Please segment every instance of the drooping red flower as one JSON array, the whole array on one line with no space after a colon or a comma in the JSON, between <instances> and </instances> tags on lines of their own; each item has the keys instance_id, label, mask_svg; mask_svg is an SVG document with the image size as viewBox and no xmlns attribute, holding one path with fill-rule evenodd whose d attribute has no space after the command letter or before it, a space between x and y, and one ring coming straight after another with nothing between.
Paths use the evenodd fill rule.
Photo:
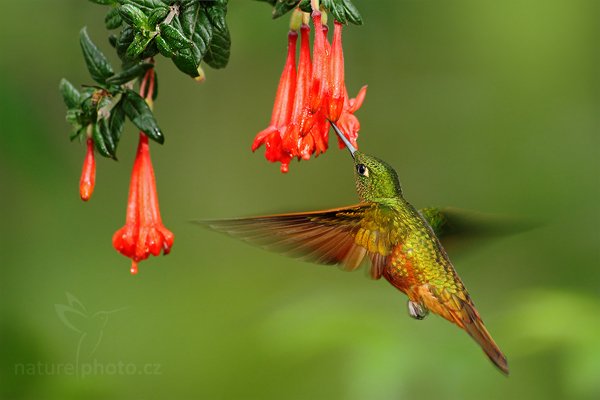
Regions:
<instances>
[{"instance_id":1,"label":"drooping red flower","mask_svg":"<svg viewBox=\"0 0 600 400\"><path fill-rule=\"evenodd\" d=\"M174 241L174 234L164 227L160 213L154 171L150 155L148 137L140 131L138 146L131 176L125 225L113 234L113 247L122 254L132 259L131 274L138 274L138 262L146 259L151 254L157 257L162 251L164 255L169 253ZM140 85L140 94L145 97L146 102L151 106L155 85L155 75L152 67L146 73Z\"/></svg>"},{"instance_id":2,"label":"drooping red flower","mask_svg":"<svg viewBox=\"0 0 600 400\"><path fill-rule=\"evenodd\" d=\"M344 58L342 46L342 24L335 20L333 37L331 45L327 39L328 29L317 6L311 15L314 26L314 41L311 61L309 27L305 24L301 25L300 53L297 72L295 76L295 85L289 85L292 67L296 43L288 42L288 58L280 81L270 126L257 135L252 146L253 152L264 143L266 148L265 156L270 162L281 161L281 172L288 172L291 158L306 159L324 153L328 147L330 121L335 122L355 147L360 124L354 114L361 106L366 93L366 86L361 89L355 99L349 99L345 84ZM284 124L278 125L274 122L280 111L291 104L291 113ZM293 18L297 18L302 12L296 11ZM305 22L310 21L308 14L304 14ZM284 103L280 94L286 92Z\"/></svg>"},{"instance_id":3,"label":"drooping red flower","mask_svg":"<svg viewBox=\"0 0 600 400\"><path fill-rule=\"evenodd\" d=\"M291 156L282 150L282 137L290 120L294 99L296 84L296 45L298 33L291 30L288 34L288 50L286 62L279 83L273 108L270 125L265 129L257 134L252 145L252 152L256 151L264 143L266 148L265 157L272 162L281 161L281 172L287 172Z\"/></svg>"},{"instance_id":4,"label":"drooping red flower","mask_svg":"<svg viewBox=\"0 0 600 400\"><path fill-rule=\"evenodd\" d=\"M148 258L150 254L158 256L162 251L165 255L169 253L174 241L174 234L164 227L160 214L154 172L150 156L148 138L144 133L140 132L138 148L131 177L128 204L125 225L113 235L113 247L122 254L132 259L131 273L135 275L138 271L138 262Z\"/></svg>"},{"instance_id":5,"label":"drooping red flower","mask_svg":"<svg viewBox=\"0 0 600 400\"><path fill-rule=\"evenodd\" d=\"M87 148L81 175L80 182L80 196L83 201L87 201L91 198L95 186L96 166L94 152L94 143L91 137L87 139Z\"/></svg>"},{"instance_id":6,"label":"drooping red flower","mask_svg":"<svg viewBox=\"0 0 600 400\"><path fill-rule=\"evenodd\" d=\"M346 89L344 79L344 59L342 45L342 24L336 21L334 24L334 32L331 47L331 52L329 84L330 91L327 104L327 111L326 116L330 121L337 122L341 114L343 109Z\"/></svg>"},{"instance_id":7,"label":"drooping red flower","mask_svg":"<svg viewBox=\"0 0 600 400\"><path fill-rule=\"evenodd\" d=\"M309 129L307 125L311 124L307 101L308 101L310 79L311 75L310 44L309 36L310 30L309 25L302 25L301 30L300 53L292 113L290 117L290 121L282 137L282 146L285 152L292 157L300 157L299 147L299 141L302 134Z\"/></svg>"},{"instance_id":8,"label":"drooping red flower","mask_svg":"<svg viewBox=\"0 0 600 400\"><path fill-rule=\"evenodd\" d=\"M326 46L326 33L323 28L322 19L322 13L318 10L312 11L312 18L315 32L314 33L313 55L312 64L312 73L310 85L310 99L308 103L312 114L317 113L324 99L327 84L328 84L326 75L328 67L328 54Z\"/></svg>"},{"instance_id":9,"label":"drooping red flower","mask_svg":"<svg viewBox=\"0 0 600 400\"><path fill-rule=\"evenodd\" d=\"M357 142L358 132L360 129L360 123L358 119L354 114L362 105L363 102L366 95L367 87L365 84L359 91L356 97L351 99L348 96L347 90L344 89L344 103L343 110L336 124L349 140L354 147L358 148ZM345 144L338 137L338 144L340 149L346 148Z\"/></svg>"}]
</instances>

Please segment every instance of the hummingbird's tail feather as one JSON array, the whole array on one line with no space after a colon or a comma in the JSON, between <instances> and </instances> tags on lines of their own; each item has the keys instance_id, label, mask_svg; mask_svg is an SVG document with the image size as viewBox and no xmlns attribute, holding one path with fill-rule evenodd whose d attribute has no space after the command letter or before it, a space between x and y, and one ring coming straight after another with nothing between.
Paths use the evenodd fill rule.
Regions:
<instances>
[{"instance_id":1,"label":"hummingbird's tail feather","mask_svg":"<svg viewBox=\"0 0 600 400\"><path fill-rule=\"evenodd\" d=\"M465 292L453 293L443 289L441 290L431 285L424 285L417 288L417 290L410 299L414 301L422 301L427 308L432 312L439 315L462 328L477 342L488 357L504 374L509 375L509 370L507 360L505 356L496 344L485 327L483 322L476 309L469 297Z\"/></svg>"},{"instance_id":2,"label":"hummingbird's tail feather","mask_svg":"<svg viewBox=\"0 0 600 400\"><path fill-rule=\"evenodd\" d=\"M460 312L460 321L457 321L465 330L481 347L488 357L504 374L509 375L509 370L507 360L505 356L490 335L473 304L469 302L462 302L462 309Z\"/></svg>"}]
</instances>

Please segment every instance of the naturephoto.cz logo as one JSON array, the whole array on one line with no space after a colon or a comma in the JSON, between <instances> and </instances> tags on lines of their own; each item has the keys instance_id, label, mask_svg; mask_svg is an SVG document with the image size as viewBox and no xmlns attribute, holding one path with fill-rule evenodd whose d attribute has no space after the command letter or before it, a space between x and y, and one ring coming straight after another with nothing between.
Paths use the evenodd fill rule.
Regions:
<instances>
[{"instance_id":1,"label":"naturephoto.cz logo","mask_svg":"<svg viewBox=\"0 0 600 400\"><path fill-rule=\"evenodd\" d=\"M15 364L14 375L40 376L49 376L60 375L75 376L83 378L89 376L105 375L109 376L130 375L161 375L161 363L146 363L142 364L128 363L122 361L114 362L100 362L94 359L92 362L74 363L50 363L46 362L28 363L21 363Z\"/></svg>"},{"instance_id":2,"label":"naturephoto.cz logo","mask_svg":"<svg viewBox=\"0 0 600 400\"><path fill-rule=\"evenodd\" d=\"M126 307L111 310L89 311L80 300L70 293L66 293L67 304L54 304L58 319L71 331L76 333L72 334L76 339L76 345L74 351L75 362L58 363L38 361L34 362L15 363L14 368L15 375L60 375L75 376L81 378L94 375L162 375L161 363L137 363L121 361L109 362L100 362L93 356L101 345L105 329L111 320L112 316L128 308Z\"/></svg>"}]
</instances>

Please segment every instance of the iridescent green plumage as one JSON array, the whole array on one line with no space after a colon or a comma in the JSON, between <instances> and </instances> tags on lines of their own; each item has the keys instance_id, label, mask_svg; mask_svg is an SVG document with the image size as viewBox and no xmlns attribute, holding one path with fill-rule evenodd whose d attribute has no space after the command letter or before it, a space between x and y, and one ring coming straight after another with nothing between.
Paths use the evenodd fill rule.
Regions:
<instances>
[{"instance_id":1,"label":"iridescent green plumage","mask_svg":"<svg viewBox=\"0 0 600 400\"><path fill-rule=\"evenodd\" d=\"M346 142L354 160L357 191L362 202L358 205L330 210L208 222L211 227L265 248L309 261L324 264L337 264L347 270L356 270L367 256L371 261L370 275L374 279L384 278L409 297L409 314L415 318L422 319L430 311L443 317L461 327L475 339L495 365L504 373L509 374L506 359L487 331L463 284L436 234L455 233L468 226L452 212L446 213L438 209L426 209L418 211L404 199L396 172L386 163L376 158L359 152Z\"/></svg>"}]
</instances>

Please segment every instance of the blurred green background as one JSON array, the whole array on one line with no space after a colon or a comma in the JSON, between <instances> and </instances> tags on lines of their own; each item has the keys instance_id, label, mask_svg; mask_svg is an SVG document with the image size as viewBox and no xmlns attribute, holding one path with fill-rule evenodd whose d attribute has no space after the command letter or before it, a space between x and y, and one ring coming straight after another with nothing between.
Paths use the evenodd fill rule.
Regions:
<instances>
[{"instance_id":1,"label":"blurred green background","mask_svg":"<svg viewBox=\"0 0 600 400\"><path fill-rule=\"evenodd\" d=\"M417 206L448 205L493 213L519 215L545 222L537 229L497 240L451 256L496 341L508 356L512 376L503 378L466 334L435 315L419 322L407 317L405 297L387 283L271 254L191 224L190 220L318 209L355 203L352 165L346 152L335 149L313 161L292 164L287 176L249 149L254 135L268 124L276 86L285 56L287 18L272 22L268 5L248 0L231 0L228 18L234 40L229 68L221 71L207 70L207 82L199 86L162 59L157 63L161 87L156 110L167 144L152 147L164 223L177 235L172 255L143 261L138 276L129 276L130 261L112 249L111 236L124 222L129 177L136 143L135 129L129 125L119 149L120 162L99 159L96 190L88 205L78 199L78 182L85 146L68 141L69 130L57 86L63 76L78 85L91 82L79 51L78 32L83 25L108 54L103 7L77 0L31 0L27 2L4 2L0 43L0 172L2 225L0 243L0 395L2 399L269 398L417 399L600 398L600 219L598 1L499 1L355 1L367 23L344 30L347 85L352 96L364 82L370 84L365 104L357 114L362 124L360 148L390 162L398 171L408 200ZM70 303L82 314L65 322L55 306ZM80 346L98 345L92 356L76 356ZM84 376L63 368L91 366ZM86 336L69 328L74 323Z\"/></svg>"}]
</instances>

